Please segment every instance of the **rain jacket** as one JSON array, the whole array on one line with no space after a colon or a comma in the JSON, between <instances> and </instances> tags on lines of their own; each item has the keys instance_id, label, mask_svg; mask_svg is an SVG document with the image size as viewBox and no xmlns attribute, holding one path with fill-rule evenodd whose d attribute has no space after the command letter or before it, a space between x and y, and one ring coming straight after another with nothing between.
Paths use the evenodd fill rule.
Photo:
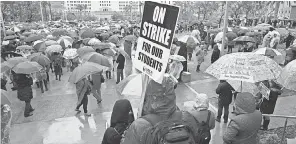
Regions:
<instances>
[{"instance_id":1,"label":"rain jacket","mask_svg":"<svg viewBox=\"0 0 296 144\"><path fill-rule=\"evenodd\" d=\"M32 99L33 98L33 94L31 86L33 84L33 80L32 77L28 77L27 75L23 74L16 74L16 79L15 79L17 91L17 97L22 101L28 101Z\"/></svg>"},{"instance_id":2,"label":"rain jacket","mask_svg":"<svg viewBox=\"0 0 296 144\"><path fill-rule=\"evenodd\" d=\"M103 139L102 144L119 144L122 139L121 135L124 133L124 132L134 120L134 116L131 104L129 100L125 99L120 99L122 100L117 100L115 104L114 105L113 110L111 115L111 119L110 126L105 132Z\"/></svg>"},{"instance_id":3,"label":"rain jacket","mask_svg":"<svg viewBox=\"0 0 296 144\"><path fill-rule=\"evenodd\" d=\"M207 95L205 94L199 94L197 95L196 96L196 100L194 101L188 101L184 103L184 110L188 111L190 114L194 116L197 121L202 122L202 121L206 122L207 120L208 113L210 112L211 114L209 121L209 125L210 129L214 129L215 125L215 114L207 109L209 109L209 100Z\"/></svg>"},{"instance_id":4,"label":"rain jacket","mask_svg":"<svg viewBox=\"0 0 296 144\"><path fill-rule=\"evenodd\" d=\"M262 42L263 47L270 47L270 43L272 39L271 33L270 32L266 34L263 39L263 44Z\"/></svg>"},{"instance_id":5,"label":"rain jacket","mask_svg":"<svg viewBox=\"0 0 296 144\"><path fill-rule=\"evenodd\" d=\"M223 138L224 144L256 144L257 142L257 134L260 128L262 119L262 114L258 111L256 110L255 99L253 95L249 93L239 93L236 98L235 104L235 112L237 115L232 118L223 136Z\"/></svg>"},{"instance_id":6,"label":"rain jacket","mask_svg":"<svg viewBox=\"0 0 296 144\"><path fill-rule=\"evenodd\" d=\"M174 84L175 86L174 80L169 77L164 77L163 83L162 84L158 84L158 83L152 80L150 80L146 90L146 97L144 101L143 114L143 115L151 113L156 114L163 117L167 117L166 118L175 112L177 108L176 103L176 97L174 89ZM126 144L140 144L142 139L144 135L145 130L151 127L151 125L149 122L142 118L138 118L133 122L128 130L127 130L124 141L121 143Z\"/></svg>"},{"instance_id":7,"label":"rain jacket","mask_svg":"<svg viewBox=\"0 0 296 144\"><path fill-rule=\"evenodd\" d=\"M83 78L83 79L77 82L76 85L76 93L78 97L78 100L77 105L79 105L82 101L85 95L86 97L89 93L90 95L91 89L91 85L89 81L85 78Z\"/></svg>"}]
</instances>

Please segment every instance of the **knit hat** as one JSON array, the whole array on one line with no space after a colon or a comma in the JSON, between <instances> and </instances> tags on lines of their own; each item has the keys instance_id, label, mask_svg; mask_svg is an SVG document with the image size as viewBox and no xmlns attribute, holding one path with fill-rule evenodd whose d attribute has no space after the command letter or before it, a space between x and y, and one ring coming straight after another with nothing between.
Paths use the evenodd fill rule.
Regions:
<instances>
[{"instance_id":1,"label":"knit hat","mask_svg":"<svg viewBox=\"0 0 296 144\"><path fill-rule=\"evenodd\" d=\"M237 97L236 98L235 103L237 114L246 113L253 113L256 109L256 102L255 98L252 94L247 92L242 92L244 93L238 93Z\"/></svg>"}]
</instances>

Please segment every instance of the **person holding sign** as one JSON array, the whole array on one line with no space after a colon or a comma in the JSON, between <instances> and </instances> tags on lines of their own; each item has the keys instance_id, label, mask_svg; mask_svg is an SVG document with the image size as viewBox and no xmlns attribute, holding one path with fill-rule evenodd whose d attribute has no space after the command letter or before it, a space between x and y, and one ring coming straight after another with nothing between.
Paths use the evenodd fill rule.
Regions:
<instances>
[{"instance_id":1,"label":"person holding sign","mask_svg":"<svg viewBox=\"0 0 296 144\"><path fill-rule=\"evenodd\" d=\"M270 80L271 81L265 81L261 82L270 90L270 92L268 96L264 96L265 94L265 92L261 92L257 94L258 98L260 98L259 107L262 114L273 114L278 96L282 94L282 88L278 83L277 85L274 81ZM267 116L263 116L263 123L262 130L267 130L270 122L270 118Z\"/></svg>"}]
</instances>

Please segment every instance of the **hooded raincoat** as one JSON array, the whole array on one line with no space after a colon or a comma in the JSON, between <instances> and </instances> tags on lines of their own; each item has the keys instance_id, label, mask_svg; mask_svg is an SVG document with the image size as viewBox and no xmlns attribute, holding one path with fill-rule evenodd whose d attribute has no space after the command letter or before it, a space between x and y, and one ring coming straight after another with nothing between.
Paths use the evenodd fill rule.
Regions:
<instances>
[{"instance_id":1,"label":"hooded raincoat","mask_svg":"<svg viewBox=\"0 0 296 144\"><path fill-rule=\"evenodd\" d=\"M224 144L256 144L257 142L257 134L260 128L262 119L262 115L257 109L256 111L255 99L253 95L249 93L243 92L245 93L239 93L236 98L235 103L235 112L236 116L232 118L223 136L223 138Z\"/></svg>"}]
</instances>

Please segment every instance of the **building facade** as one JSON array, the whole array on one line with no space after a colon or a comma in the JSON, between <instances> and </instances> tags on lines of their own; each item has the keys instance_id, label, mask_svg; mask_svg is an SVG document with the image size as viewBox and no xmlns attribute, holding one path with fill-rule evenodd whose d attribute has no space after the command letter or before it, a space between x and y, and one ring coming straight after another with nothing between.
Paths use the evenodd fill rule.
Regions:
<instances>
[{"instance_id":1,"label":"building facade","mask_svg":"<svg viewBox=\"0 0 296 144\"><path fill-rule=\"evenodd\" d=\"M295 19L296 17L296 1L284 1L280 3L278 14L278 18L291 19Z\"/></svg>"}]
</instances>

